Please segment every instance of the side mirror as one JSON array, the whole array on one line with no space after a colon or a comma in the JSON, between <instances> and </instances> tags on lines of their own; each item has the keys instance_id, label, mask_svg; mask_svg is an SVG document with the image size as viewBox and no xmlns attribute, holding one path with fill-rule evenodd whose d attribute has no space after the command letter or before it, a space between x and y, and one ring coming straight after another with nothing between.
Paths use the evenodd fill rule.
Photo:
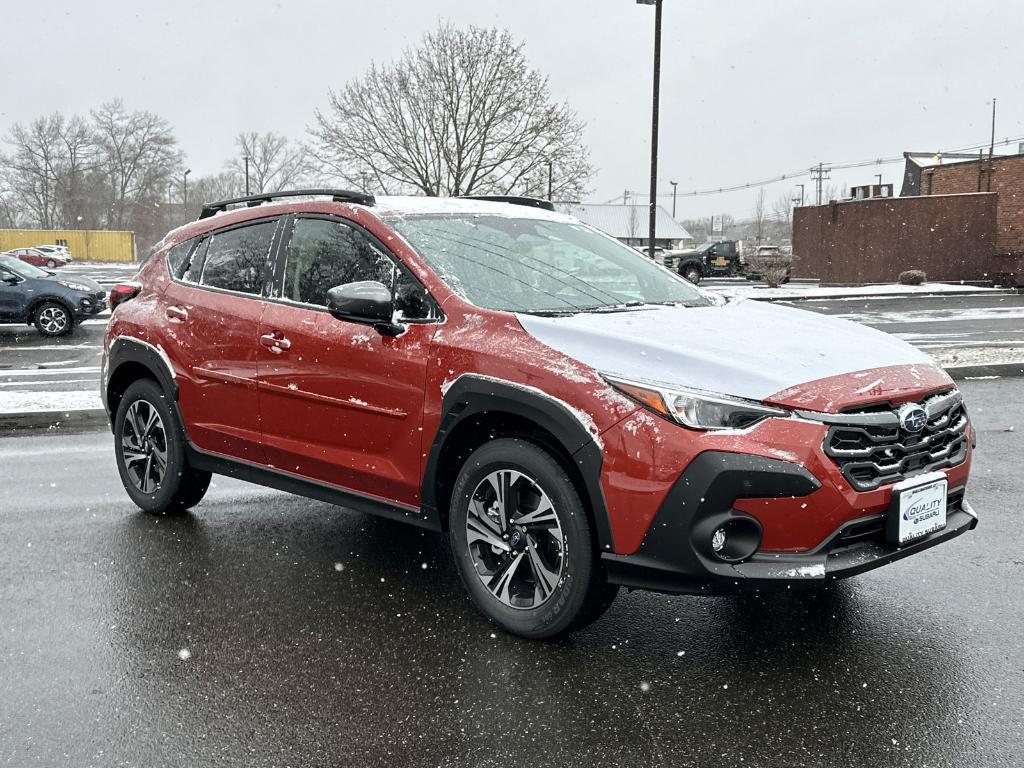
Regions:
<instances>
[{"instance_id":1,"label":"side mirror","mask_svg":"<svg viewBox=\"0 0 1024 768\"><path fill-rule=\"evenodd\" d=\"M396 336L404 330L403 326L393 322L394 312L393 298L390 290L378 281L361 281L339 285L327 291L327 308L331 315L340 320L372 325L381 335Z\"/></svg>"},{"instance_id":2,"label":"side mirror","mask_svg":"<svg viewBox=\"0 0 1024 768\"><path fill-rule=\"evenodd\" d=\"M21 282L21 278L15 275L8 273L3 273L0 276L0 280L5 283L12 285L16 285Z\"/></svg>"}]
</instances>

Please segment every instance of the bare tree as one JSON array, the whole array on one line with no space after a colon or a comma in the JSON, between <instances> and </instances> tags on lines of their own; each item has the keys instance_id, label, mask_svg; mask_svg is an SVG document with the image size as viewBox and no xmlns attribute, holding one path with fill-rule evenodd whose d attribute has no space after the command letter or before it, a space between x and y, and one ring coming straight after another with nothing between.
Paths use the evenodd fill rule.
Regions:
<instances>
[{"instance_id":1,"label":"bare tree","mask_svg":"<svg viewBox=\"0 0 1024 768\"><path fill-rule=\"evenodd\" d=\"M763 237L765 224L767 216L766 197L765 189L762 186L758 191L755 201L752 220L755 226L756 241L760 243Z\"/></svg>"},{"instance_id":2,"label":"bare tree","mask_svg":"<svg viewBox=\"0 0 1024 768\"><path fill-rule=\"evenodd\" d=\"M276 133L243 132L234 139L240 155L228 164L228 168L237 177L239 189L244 190L245 168L245 157L249 157L249 190L253 194L281 190L300 186L308 174L309 170L306 159L306 153L302 147L291 144L285 136Z\"/></svg>"},{"instance_id":3,"label":"bare tree","mask_svg":"<svg viewBox=\"0 0 1024 768\"><path fill-rule=\"evenodd\" d=\"M166 120L148 111L127 112L119 99L102 105L98 110L92 112L98 142L100 166L104 176L109 205L108 226L115 229L123 229L136 214L130 209L139 205L152 207L162 199L168 182L181 164L181 155L169 124Z\"/></svg>"},{"instance_id":4,"label":"bare tree","mask_svg":"<svg viewBox=\"0 0 1024 768\"><path fill-rule=\"evenodd\" d=\"M240 179L234 170L228 170L220 173L201 177L189 183L189 198L198 202L210 202L240 197L244 192L244 179Z\"/></svg>"},{"instance_id":5,"label":"bare tree","mask_svg":"<svg viewBox=\"0 0 1024 768\"><path fill-rule=\"evenodd\" d=\"M63 150L61 138L65 123L64 119L58 112L49 116L38 118L27 125L16 123L11 127L7 141L13 148L12 154L4 159L5 176L11 192L12 206L26 212L33 223L43 228L53 228L57 226L59 210L58 185L63 169Z\"/></svg>"},{"instance_id":6,"label":"bare tree","mask_svg":"<svg viewBox=\"0 0 1024 768\"><path fill-rule=\"evenodd\" d=\"M639 235L639 218L636 205L631 205L629 208L627 227L627 236L631 239L636 239Z\"/></svg>"},{"instance_id":7,"label":"bare tree","mask_svg":"<svg viewBox=\"0 0 1024 768\"><path fill-rule=\"evenodd\" d=\"M507 31L470 27L463 30L444 25L426 36L418 48L406 50L398 62L383 66L373 65L364 76L329 94L329 109L315 114L312 151L326 169L354 185L364 174L373 180L374 191L388 192L417 190L429 195L515 193L546 196L550 172L552 198L580 200L592 171L582 139L583 125L569 106L552 102L546 77L529 67L522 48Z\"/></svg>"}]
</instances>

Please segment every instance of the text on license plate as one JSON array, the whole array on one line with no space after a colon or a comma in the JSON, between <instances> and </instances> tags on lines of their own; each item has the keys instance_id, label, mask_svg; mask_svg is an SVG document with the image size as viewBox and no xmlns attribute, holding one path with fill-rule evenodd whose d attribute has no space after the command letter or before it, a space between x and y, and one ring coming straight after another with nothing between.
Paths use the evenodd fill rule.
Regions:
<instances>
[{"instance_id":1,"label":"text on license plate","mask_svg":"<svg viewBox=\"0 0 1024 768\"><path fill-rule=\"evenodd\" d=\"M921 537L945 527L947 512L947 480L944 478L900 489L899 500L898 543L902 544Z\"/></svg>"}]
</instances>

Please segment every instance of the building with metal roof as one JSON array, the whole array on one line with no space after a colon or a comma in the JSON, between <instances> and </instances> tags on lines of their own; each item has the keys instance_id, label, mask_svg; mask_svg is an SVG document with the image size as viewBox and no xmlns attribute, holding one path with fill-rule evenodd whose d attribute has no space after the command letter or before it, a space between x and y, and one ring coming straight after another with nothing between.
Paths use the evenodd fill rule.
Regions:
<instances>
[{"instance_id":1,"label":"building with metal roof","mask_svg":"<svg viewBox=\"0 0 1024 768\"><path fill-rule=\"evenodd\" d=\"M597 204L580 203L563 203L555 205L559 211L570 215L589 225L606 233L631 246L642 247L648 245L649 209L647 205ZM656 246L671 250L679 249L690 243L693 239L689 232L677 222L665 208L659 205L656 209Z\"/></svg>"}]
</instances>

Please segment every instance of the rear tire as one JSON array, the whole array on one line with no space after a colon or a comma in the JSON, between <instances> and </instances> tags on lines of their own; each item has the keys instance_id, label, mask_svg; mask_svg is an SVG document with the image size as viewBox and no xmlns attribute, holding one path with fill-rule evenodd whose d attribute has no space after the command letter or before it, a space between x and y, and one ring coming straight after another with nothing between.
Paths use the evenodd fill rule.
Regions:
<instances>
[{"instance_id":1,"label":"rear tire","mask_svg":"<svg viewBox=\"0 0 1024 768\"><path fill-rule=\"evenodd\" d=\"M47 301L37 308L33 317L33 323L41 335L48 337L59 337L70 333L74 325L73 316L66 306L56 301Z\"/></svg>"},{"instance_id":2,"label":"rear tire","mask_svg":"<svg viewBox=\"0 0 1024 768\"><path fill-rule=\"evenodd\" d=\"M702 275L701 270L694 266L684 267L681 273L684 278L695 285L700 283Z\"/></svg>"},{"instance_id":3,"label":"rear tire","mask_svg":"<svg viewBox=\"0 0 1024 768\"><path fill-rule=\"evenodd\" d=\"M56 262L52 259L49 259L47 263L47 267L50 269L55 269L57 265L56 266Z\"/></svg>"},{"instance_id":4,"label":"rear tire","mask_svg":"<svg viewBox=\"0 0 1024 768\"><path fill-rule=\"evenodd\" d=\"M184 431L162 388L153 379L140 379L130 385L121 400L114 419L115 450L119 474L126 491L134 503L144 511L153 514L171 514L184 512L200 502L209 486L212 474L189 467L185 451Z\"/></svg>"},{"instance_id":5,"label":"rear tire","mask_svg":"<svg viewBox=\"0 0 1024 768\"><path fill-rule=\"evenodd\" d=\"M458 572L472 599L484 615L510 633L533 639L550 638L574 630L596 619L616 596L608 587L595 552L590 524L577 490L558 461L540 446L521 438L499 438L473 451L461 469L452 492L449 519L449 541Z\"/></svg>"}]
</instances>

